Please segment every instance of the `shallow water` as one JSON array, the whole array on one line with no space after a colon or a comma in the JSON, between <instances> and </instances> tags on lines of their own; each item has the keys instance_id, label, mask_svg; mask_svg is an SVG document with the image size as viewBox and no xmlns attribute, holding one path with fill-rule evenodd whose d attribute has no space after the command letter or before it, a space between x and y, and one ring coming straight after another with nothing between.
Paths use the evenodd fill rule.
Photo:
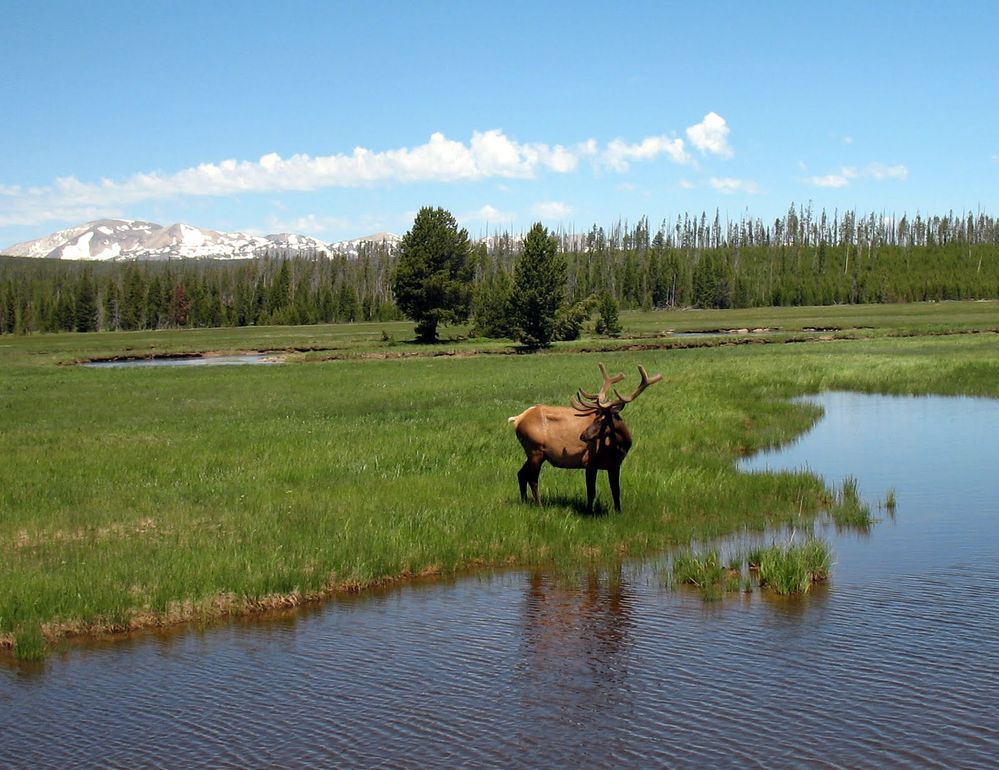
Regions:
<instances>
[{"instance_id":1,"label":"shallow water","mask_svg":"<svg viewBox=\"0 0 999 770\"><path fill-rule=\"evenodd\" d=\"M735 338L744 337L765 337L778 335L783 333L779 330L765 329L748 329L744 331L738 329L728 330L690 331L670 331L668 337L691 338L706 338L729 337Z\"/></svg>"},{"instance_id":2,"label":"shallow water","mask_svg":"<svg viewBox=\"0 0 999 770\"><path fill-rule=\"evenodd\" d=\"M866 497L875 502L893 487L899 500L894 519L884 516L868 536L826 531L837 561L831 583L798 600L756 593L709 604L687 591L671 592L660 587L660 559L568 579L540 572L507 572L385 590L269 621L247 621L68 650L39 665L0 666L0 766L31 767L306 767L563 767L994 767L999 751L999 484L994 476L999 449L999 402L981 399L919 399L826 394L818 399L828 414L813 431L782 453L751 459L746 467L807 465L832 481L853 474Z\"/></svg>"},{"instance_id":3,"label":"shallow water","mask_svg":"<svg viewBox=\"0 0 999 770\"><path fill-rule=\"evenodd\" d=\"M84 362L83 366L94 368L168 367L206 366L219 365L262 365L280 363L271 354L245 354L236 355L157 357Z\"/></svg>"}]
</instances>

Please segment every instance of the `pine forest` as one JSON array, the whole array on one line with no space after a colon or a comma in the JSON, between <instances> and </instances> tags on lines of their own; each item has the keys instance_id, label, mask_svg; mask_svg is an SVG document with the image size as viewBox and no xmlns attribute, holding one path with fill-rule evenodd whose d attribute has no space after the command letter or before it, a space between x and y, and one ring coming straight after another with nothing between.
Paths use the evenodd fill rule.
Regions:
<instances>
[{"instance_id":1,"label":"pine forest","mask_svg":"<svg viewBox=\"0 0 999 770\"><path fill-rule=\"evenodd\" d=\"M556 232L567 266L566 299L575 303L590 297L611 297L623 308L710 308L881 303L999 298L999 219L980 213L921 217L820 211L792 205L785 216L768 223L746 216L735 222L705 213L664 220L654 228L647 218L583 232ZM354 256L320 254L309 258L273 255L251 260L181 260L134 262L88 262L0 257L0 333L118 330L395 320L403 317L392 298L395 253L386 244L367 244ZM473 319L480 335L502 326L489 319L502 311L524 240L519 235L507 233L485 237L474 244L475 280Z\"/></svg>"}]
</instances>

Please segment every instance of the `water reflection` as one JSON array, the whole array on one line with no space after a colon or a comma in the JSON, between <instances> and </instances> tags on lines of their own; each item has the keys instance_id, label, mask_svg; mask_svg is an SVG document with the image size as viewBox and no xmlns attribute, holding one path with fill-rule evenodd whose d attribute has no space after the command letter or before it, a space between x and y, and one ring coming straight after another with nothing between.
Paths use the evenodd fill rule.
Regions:
<instances>
[{"instance_id":1,"label":"water reflection","mask_svg":"<svg viewBox=\"0 0 999 770\"><path fill-rule=\"evenodd\" d=\"M582 658L594 659L617 653L626 645L630 626L631 602L627 596L627 588L620 564L608 571L593 569L579 577L536 570L530 573L524 611L525 639L532 654L537 654L542 660L550 650L562 658L575 652Z\"/></svg>"},{"instance_id":2,"label":"water reflection","mask_svg":"<svg viewBox=\"0 0 999 770\"><path fill-rule=\"evenodd\" d=\"M593 570L582 575L572 576L534 571L528 576L524 602L522 638L522 662L519 668L522 688L546 694L546 702L560 701L564 708L599 712L612 708L629 673L629 659L632 603L619 565L610 571Z\"/></svg>"}]
</instances>

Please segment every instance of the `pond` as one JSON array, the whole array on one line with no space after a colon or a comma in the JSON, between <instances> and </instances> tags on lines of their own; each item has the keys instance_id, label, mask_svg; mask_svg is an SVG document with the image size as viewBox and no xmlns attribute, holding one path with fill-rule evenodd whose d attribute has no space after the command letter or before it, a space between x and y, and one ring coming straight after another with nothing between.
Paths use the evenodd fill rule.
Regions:
<instances>
[{"instance_id":1,"label":"pond","mask_svg":"<svg viewBox=\"0 0 999 770\"><path fill-rule=\"evenodd\" d=\"M92 361L84 362L83 366L93 368L168 367L208 366L221 365L263 365L281 363L280 359L276 358L271 354L243 354L239 355L201 355L179 356L165 356L142 358L130 358Z\"/></svg>"},{"instance_id":2,"label":"pond","mask_svg":"<svg viewBox=\"0 0 999 770\"><path fill-rule=\"evenodd\" d=\"M999 751L999 486L995 475L999 446L999 401L964 398L893 398L833 393L817 397L827 416L792 447L745 461L744 468L808 466L831 481L854 475L865 497L874 503L893 487L898 500L894 518L883 512L869 535L823 530L836 557L831 582L800 599L784 599L758 592L707 604L692 592L663 589L659 559L565 579L542 571L512 571L396 587L264 621L259 619L69 649L40 664L0 665L0 766L367 767L883 767L994 767Z\"/></svg>"}]
</instances>

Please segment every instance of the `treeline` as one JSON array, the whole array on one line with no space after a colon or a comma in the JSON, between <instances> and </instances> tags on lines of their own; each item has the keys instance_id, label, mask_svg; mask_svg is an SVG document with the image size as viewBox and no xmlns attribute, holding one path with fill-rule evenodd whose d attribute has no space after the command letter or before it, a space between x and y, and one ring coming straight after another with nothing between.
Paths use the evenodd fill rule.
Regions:
<instances>
[{"instance_id":1,"label":"treeline","mask_svg":"<svg viewBox=\"0 0 999 770\"><path fill-rule=\"evenodd\" d=\"M361 249L357 258L319 256L306 258L263 257L251 260L174 260L159 262L79 262L0 257L0 333L116 330L348 322L363 320L394 320L402 318L390 295L394 259L386 246L374 245Z\"/></svg>"},{"instance_id":2,"label":"treeline","mask_svg":"<svg viewBox=\"0 0 999 770\"><path fill-rule=\"evenodd\" d=\"M567 263L567 298L577 303L588 297L611 298L623 308L701 307L709 308L899 302L999 297L999 221L983 213L926 217L827 212L792 206L786 215L769 224L748 217L732 222L705 213L664 221L653 231L647 218L581 233L558 232L559 245ZM165 262L99 263L0 258L0 333L12 333L340 322L401 319L391 291L397 257L383 244L369 244L356 256L268 257L242 261L174 260ZM522 249L523 238L507 233L475 243L475 316L492 314L509 291L515 263Z\"/></svg>"}]
</instances>

